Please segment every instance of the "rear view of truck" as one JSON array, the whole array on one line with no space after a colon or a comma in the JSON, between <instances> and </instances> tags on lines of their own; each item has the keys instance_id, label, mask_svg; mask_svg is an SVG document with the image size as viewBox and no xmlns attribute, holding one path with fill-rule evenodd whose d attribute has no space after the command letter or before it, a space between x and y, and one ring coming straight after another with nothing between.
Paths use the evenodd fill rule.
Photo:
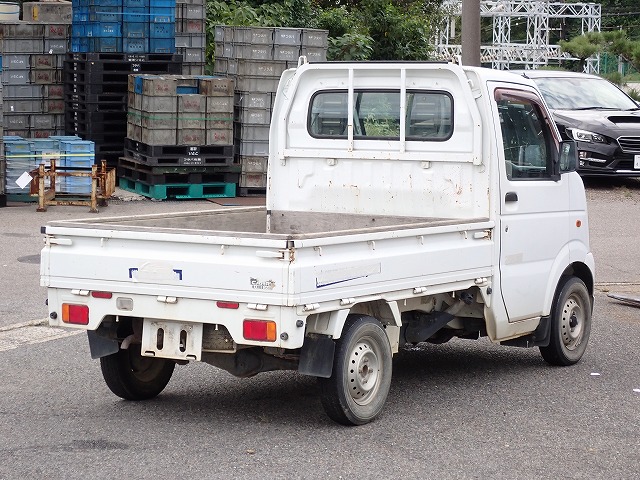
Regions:
<instances>
[{"instance_id":1,"label":"rear view of truck","mask_svg":"<svg viewBox=\"0 0 640 480\"><path fill-rule=\"evenodd\" d=\"M267 207L218 209L198 212L50 222L44 229L45 246L42 252L41 285L47 287L51 325L87 330L92 358L100 359L104 380L115 394L127 400L146 400L163 392L177 365L200 360L242 378L273 370L292 370L319 378L322 404L330 418L344 425L361 425L380 415L391 385L392 356L407 344L487 337L494 343L539 347L549 364L568 365L581 360L590 332L593 288L593 260L588 248L586 205L582 184L574 171L575 152L569 143L561 143L531 82L514 75L444 64L304 64L283 74L271 123ZM520 156L508 158L504 124L509 113L542 122L539 132L529 132L527 145L508 144ZM538 227L549 219L556 234L552 240ZM548 198L544 212L529 205L533 198ZM535 181L522 181L526 175L536 175Z\"/></svg>"}]
</instances>

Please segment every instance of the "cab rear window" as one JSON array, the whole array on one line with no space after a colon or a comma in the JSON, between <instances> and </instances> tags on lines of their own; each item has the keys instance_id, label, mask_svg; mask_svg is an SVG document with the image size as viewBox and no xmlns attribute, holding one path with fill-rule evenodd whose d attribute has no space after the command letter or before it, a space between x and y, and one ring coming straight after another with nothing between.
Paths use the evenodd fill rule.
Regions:
<instances>
[{"instance_id":1,"label":"cab rear window","mask_svg":"<svg viewBox=\"0 0 640 480\"><path fill-rule=\"evenodd\" d=\"M401 122L404 121L405 140L430 141L443 141L451 137L453 129L453 101L450 94L440 91L426 91L408 90L406 94L404 113L401 108L401 92L388 90L355 90L353 101L353 139L371 139L400 140L401 130ZM348 111L348 90L335 90L318 92L312 97L308 119L308 130L311 136L318 138L347 138L349 118Z\"/></svg>"}]
</instances>

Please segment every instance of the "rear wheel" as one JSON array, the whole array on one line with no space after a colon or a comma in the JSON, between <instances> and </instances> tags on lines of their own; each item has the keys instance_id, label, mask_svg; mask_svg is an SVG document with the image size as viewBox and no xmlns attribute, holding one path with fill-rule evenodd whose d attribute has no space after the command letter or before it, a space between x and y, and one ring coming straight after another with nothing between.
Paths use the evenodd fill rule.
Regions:
<instances>
[{"instance_id":1,"label":"rear wheel","mask_svg":"<svg viewBox=\"0 0 640 480\"><path fill-rule=\"evenodd\" d=\"M140 352L140 345L131 344L128 349L121 349L116 353L100 358L101 368L104 380L111 391L116 395L127 400L145 400L157 396L167 385L174 371L175 363L171 360L142 356Z\"/></svg>"},{"instance_id":2,"label":"rear wheel","mask_svg":"<svg viewBox=\"0 0 640 480\"><path fill-rule=\"evenodd\" d=\"M390 388L392 372L392 354L387 336L380 322L372 317L363 315L350 315L346 322L341 338L337 341L332 376L328 378L319 378L322 404L328 416L333 420L344 425L361 425L370 422L379 415L384 405Z\"/></svg>"},{"instance_id":3,"label":"rear wheel","mask_svg":"<svg viewBox=\"0 0 640 480\"><path fill-rule=\"evenodd\" d=\"M545 347L540 347L540 351L545 361L552 365L565 366L577 363L585 352L590 334L591 327L592 307L589 293L583 281L576 277L569 277L562 285L556 296L552 310L551 323L551 336L549 345Z\"/></svg>"}]
</instances>

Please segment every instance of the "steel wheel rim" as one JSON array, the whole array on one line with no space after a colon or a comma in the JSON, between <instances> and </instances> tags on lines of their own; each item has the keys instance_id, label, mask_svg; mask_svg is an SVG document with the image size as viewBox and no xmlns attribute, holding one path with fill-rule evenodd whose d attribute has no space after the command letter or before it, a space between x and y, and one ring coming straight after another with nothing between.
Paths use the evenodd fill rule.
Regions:
<instances>
[{"instance_id":1,"label":"steel wheel rim","mask_svg":"<svg viewBox=\"0 0 640 480\"><path fill-rule=\"evenodd\" d=\"M380 385L381 356L374 343L368 339L364 338L359 341L353 348L349 357L347 380L348 388L350 395L354 402L360 405L368 404L375 396Z\"/></svg>"},{"instance_id":2,"label":"steel wheel rim","mask_svg":"<svg viewBox=\"0 0 640 480\"><path fill-rule=\"evenodd\" d=\"M561 321L562 330L561 331L562 339L563 343L568 350L573 350L579 346L581 342L585 323L585 312L579 300L574 296L570 296L563 306Z\"/></svg>"},{"instance_id":3,"label":"steel wheel rim","mask_svg":"<svg viewBox=\"0 0 640 480\"><path fill-rule=\"evenodd\" d=\"M131 372L136 379L142 382L149 382L154 380L162 369L163 367L163 362L153 357L145 357L131 349L128 349L129 365Z\"/></svg>"}]
</instances>

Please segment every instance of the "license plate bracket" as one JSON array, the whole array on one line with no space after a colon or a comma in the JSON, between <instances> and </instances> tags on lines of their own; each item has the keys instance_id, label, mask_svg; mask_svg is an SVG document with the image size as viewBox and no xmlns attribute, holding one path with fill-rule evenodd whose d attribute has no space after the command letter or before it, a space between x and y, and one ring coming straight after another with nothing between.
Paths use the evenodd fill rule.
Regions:
<instances>
[{"instance_id":1,"label":"license plate bracket","mask_svg":"<svg viewBox=\"0 0 640 480\"><path fill-rule=\"evenodd\" d=\"M201 360L202 344L202 338L203 328L202 324L176 321L164 321L153 319L144 319L143 323L142 344L141 352L145 356L151 356L161 358L166 358L178 360L197 361Z\"/></svg>"}]
</instances>

